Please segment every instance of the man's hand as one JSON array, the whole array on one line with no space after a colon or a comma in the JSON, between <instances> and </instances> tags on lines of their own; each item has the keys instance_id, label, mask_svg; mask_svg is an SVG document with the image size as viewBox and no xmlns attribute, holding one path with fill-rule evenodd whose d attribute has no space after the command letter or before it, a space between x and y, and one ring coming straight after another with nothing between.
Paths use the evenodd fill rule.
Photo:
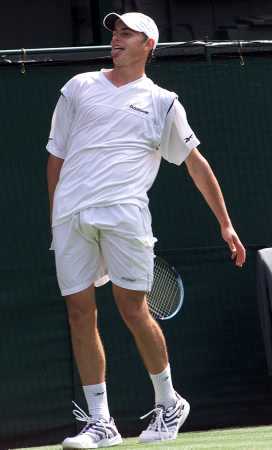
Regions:
<instances>
[{"instance_id":1,"label":"man's hand","mask_svg":"<svg viewBox=\"0 0 272 450\"><path fill-rule=\"evenodd\" d=\"M222 237L229 247L231 252L231 257L237 267L242 267L245 262L246 258L246 251L238 236L232 226L229 226L225 227L221 227L221 231Z\"/></svg>"}]
</instances>

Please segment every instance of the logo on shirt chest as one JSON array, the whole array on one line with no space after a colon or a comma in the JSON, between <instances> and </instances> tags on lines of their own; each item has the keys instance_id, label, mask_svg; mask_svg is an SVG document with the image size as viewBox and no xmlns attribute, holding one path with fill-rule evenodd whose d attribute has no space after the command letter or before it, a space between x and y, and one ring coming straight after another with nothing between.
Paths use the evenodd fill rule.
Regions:
<instances>
[{"instance_id":1,"label":"logo on shirt chest","mask_svg":"<svg viewBox=\"0 0 272 450\"><path fill-rule=\"evenodd\" d=\"M145 114L149 114L149 111L146 111L135 105L131 104L130 105L129 107L134 110L137 111L138 111Z\"/></svg>"}]
</instances>

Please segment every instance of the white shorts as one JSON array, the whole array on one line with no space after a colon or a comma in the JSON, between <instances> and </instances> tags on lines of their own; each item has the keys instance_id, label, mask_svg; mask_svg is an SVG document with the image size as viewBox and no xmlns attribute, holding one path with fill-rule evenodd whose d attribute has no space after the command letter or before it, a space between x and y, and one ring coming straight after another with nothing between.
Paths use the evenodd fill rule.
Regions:
<instances>
[{"instance_id":1,"label":"white shorts","mask_svg":"<svg viewBox=\"0 0 272 450\"><path fill-rule=\"evenodd\" d=\"M137 206L124 204L105 207L90 208L73 215L70 220L53 228L53 246L55 253L57 276L59 285L62 295L67 295L78 292L87 288L93 284L100 285L109 279L117 286L133 290L148 291L152 288L154 257L153 247L156 240L153 236L151 225L151 216L148 208L141 209Z\"/></svg>"}]
</instances>

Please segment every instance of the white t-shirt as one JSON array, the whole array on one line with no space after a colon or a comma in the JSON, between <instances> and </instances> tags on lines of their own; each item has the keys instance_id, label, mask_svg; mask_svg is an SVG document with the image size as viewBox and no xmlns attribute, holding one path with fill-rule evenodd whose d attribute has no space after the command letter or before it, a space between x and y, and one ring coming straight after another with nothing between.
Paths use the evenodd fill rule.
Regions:
<instances>
[{"instance_id":1,"label":"white t-shirt","mask_svg":"<svg viewBox=\"0 0 272 450\"><path fill-rule=\"evenodd\" d=\"M158 87L146 76L120 87L114 86L108 79L103 71L79 74L71 79L61 90L61 95L54 111L49 140L46 148L51 154L64 159L54 197L52 226L63 223L73 214L89 207L96 207L127 203L145 207L148 203L147 192L153 184L159 169L161 157L176 164L182 164L192 149L200 143L188 124L184 109L178 101L175 94Z\"/></svg>"}]
</instances>

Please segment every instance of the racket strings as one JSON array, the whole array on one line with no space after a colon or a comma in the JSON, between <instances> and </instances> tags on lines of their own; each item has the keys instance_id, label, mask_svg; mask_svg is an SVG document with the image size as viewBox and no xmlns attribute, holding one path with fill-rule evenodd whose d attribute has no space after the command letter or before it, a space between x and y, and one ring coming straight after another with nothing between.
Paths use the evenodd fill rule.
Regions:
<instances>
[{"instance_id":1,"label":"racket strings","mask_svg":"<svg viewBox=\"0 0 272 450\"><path fill-rule=\"evenodd\" d=\"M167 308L171 308L171 305L173 305L175 297L175 293L177 292L177 287L175 282L176 280L172 273L169 272L164 270L163 270L160 266L157 271L157 280L160 280L155 283L156 287L156 294L160 300L161 309L164 310ZM159 290L159 286L160 284L160 288Z\"/></svg>"},{"instance_id":2,"label":"racket strings","mask_svg":"<svg viewBox=\"0 0 272 450\"><path fill-rule=\"evenodd\" d=\"M148 298L148 302L151 313L157 318L165 318L171 316L179 308L180 300L180 286L177 280L177 275L173 269L169 267L167 263L156 258L155 262L154 273L154 278L153 285L151 291L147 296Z\"/></svg>"}]
</instances>

